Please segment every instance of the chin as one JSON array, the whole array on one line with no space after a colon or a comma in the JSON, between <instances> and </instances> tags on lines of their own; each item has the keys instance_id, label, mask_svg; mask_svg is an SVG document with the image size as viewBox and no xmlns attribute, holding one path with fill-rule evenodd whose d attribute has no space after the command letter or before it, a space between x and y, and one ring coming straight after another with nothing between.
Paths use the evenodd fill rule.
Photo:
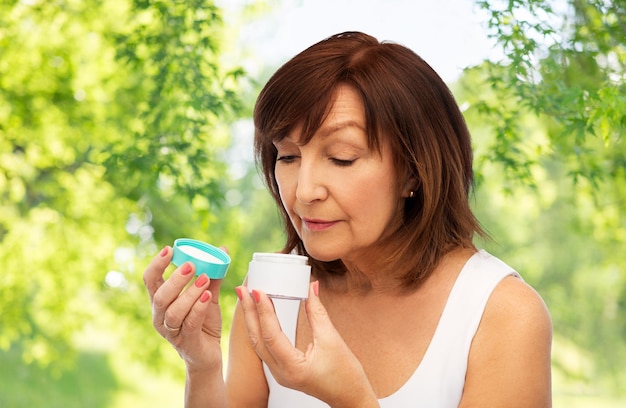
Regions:
<instances>
[{"instance_id":1,"label":"chin","mask_svg":"<svg viewBox=\"0 0 626 408\"><path fill-rule=\"evenodd\" d=\"M308 246L306 244L304 245L308 255L312 258L318 261L327 262L335 261L340 259L341 257L336 251L328 248L319 248Z\"/></svg>"}]
</instances>

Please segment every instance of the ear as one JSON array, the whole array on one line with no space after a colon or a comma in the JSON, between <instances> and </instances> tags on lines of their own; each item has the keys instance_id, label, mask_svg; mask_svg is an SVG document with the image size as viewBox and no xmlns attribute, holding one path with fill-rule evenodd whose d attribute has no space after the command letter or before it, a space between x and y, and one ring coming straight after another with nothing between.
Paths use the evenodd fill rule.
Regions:
<instances>
[{"instance_id":1,"label":"ear","mask_svg":"<svg viewBox=\"0 0 626 408\"><path fill-rule=\"evenodd\" d=\"M405 181L404 186L403 184L402 195L400 195L404 198L413 198L419 186L419 183L417 179L413 177L411 177Z\"/></svg>"}]
</instances>

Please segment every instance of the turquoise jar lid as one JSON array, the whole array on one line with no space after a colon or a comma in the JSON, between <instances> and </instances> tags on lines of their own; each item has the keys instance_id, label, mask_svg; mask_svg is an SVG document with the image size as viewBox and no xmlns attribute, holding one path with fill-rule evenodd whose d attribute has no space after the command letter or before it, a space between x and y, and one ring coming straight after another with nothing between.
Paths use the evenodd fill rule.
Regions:
<instances>
[{"instance_id":1,"label":"turquoise jar lid","mask_svg":"<svg viewBox=\"0 0 626 408\"><path fill-rule=\"evenodd\" d=\"M197 240L186 238L180 238L175 240L173 248L173 257L171 262L178 267L189 260L196 266L195 275L198 276L205 273L210 279L220 279L224 278L231 262L231 258L226 252L212 245Z\"/></svg>"}]
</instances>

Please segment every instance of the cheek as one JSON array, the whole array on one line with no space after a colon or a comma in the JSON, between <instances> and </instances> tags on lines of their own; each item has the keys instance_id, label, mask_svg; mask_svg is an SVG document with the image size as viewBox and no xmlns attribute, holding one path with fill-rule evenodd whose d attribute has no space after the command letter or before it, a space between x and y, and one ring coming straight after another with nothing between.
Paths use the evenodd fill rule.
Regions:
<instances>
[{"instance_id":1,"label":"cheek","mask_svg":"<svg viewBox=\"0 0 626 408\"><path fill-rule=\"evenodd\" d=\"M365 216L369 217L372 221L385 227L398 215L398 200L395 199L392 191L389 190L382 192L378 195L376 200L371 200L369 205L363 206L366 210Z\"/></svg>"},{"instance_id":2,"label":"cheek","mask_svg":"<svg viewBox=\"0 0 626 408\"><path fill-rule=\"evenodd\" d=\"M276 185L277 183L280 198L283 205L289 213L295 198L295 186L284 173L285 172L275 171Z\"/></svg>"},{"instance_id":3,"label":"cheek","mask_svg":"<svg viewBox=\"0 0 626 408\"><path fill-rule=\"evenodd\" d=\"M398 216L401 216L402 210L399 189L392 179L386 178L376 179L372 178L369 184L363 183L358 193L354 195L354 204L362 208L361 217L368 221L371 227L376 229L385 228L394 223Z\"/></svg>"}]
</instances>

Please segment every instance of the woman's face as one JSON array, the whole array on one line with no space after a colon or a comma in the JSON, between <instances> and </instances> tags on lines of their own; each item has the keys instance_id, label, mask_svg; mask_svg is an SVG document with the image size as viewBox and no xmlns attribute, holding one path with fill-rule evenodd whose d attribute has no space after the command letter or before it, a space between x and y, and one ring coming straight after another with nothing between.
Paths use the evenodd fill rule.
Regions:
<instances>
[{"instance_id":1,"label":"woman's face","mask_svg":"<svg viewBox=\"0 0 626 408\"><path fill-rule=\"evenodd\" d=\"M382 144L380 153L369 148L365 128L364 108L359 96L353 88L343 85L336 90L336 99L327 118L308 144L299 144L300 128L296 128L289 136L275 144L278 151L275 172L282 202L289 215L291 221L309 254L316 259L326 261L339 259L355 262L366 259L375 253L375 245L379 239L394 228L401 219L402 199L408 192L401 191L401 182L397 179L389 143Z\"/></svg>"}]
</instances>

